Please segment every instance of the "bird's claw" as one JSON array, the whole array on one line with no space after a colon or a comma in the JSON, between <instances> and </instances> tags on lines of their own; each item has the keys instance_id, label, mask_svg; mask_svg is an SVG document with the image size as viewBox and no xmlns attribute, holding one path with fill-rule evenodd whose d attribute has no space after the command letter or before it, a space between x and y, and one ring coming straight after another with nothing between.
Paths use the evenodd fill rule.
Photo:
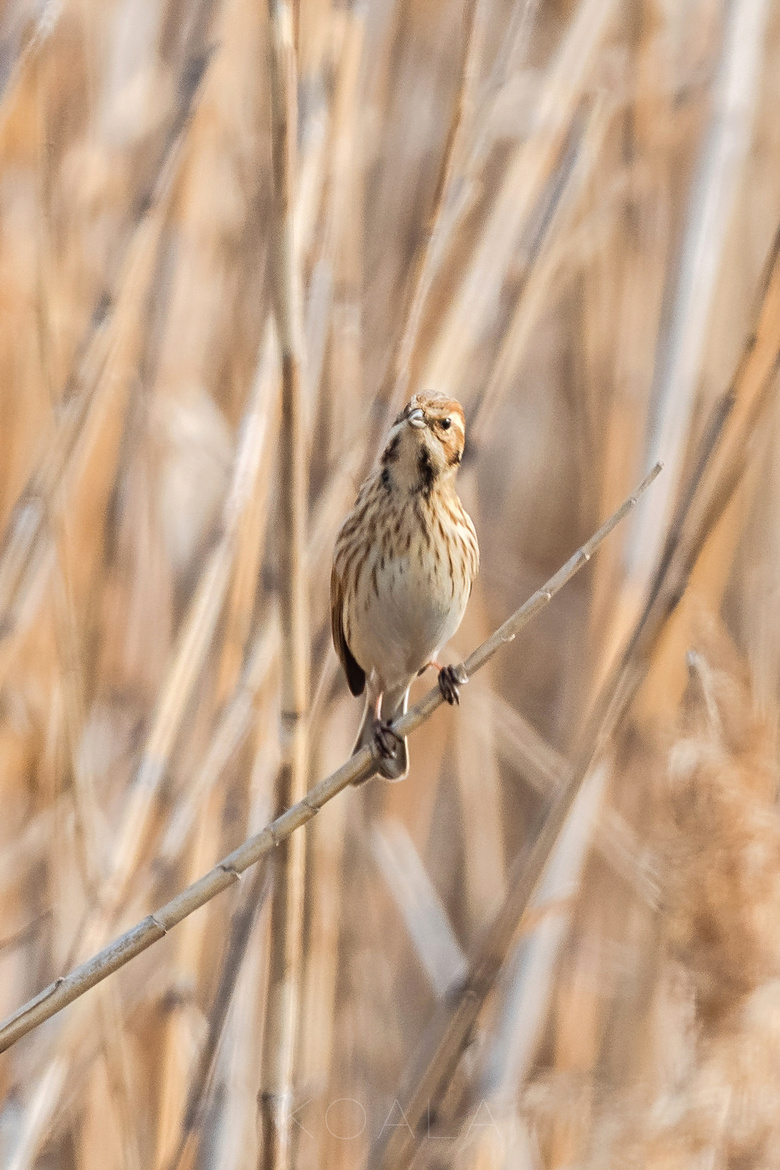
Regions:
<instances>
[{"instance_id":1,"label":"bird's claw","mask_svg":"<svg viewBox=\"0 0 780 1170\"><path fill-rule=\"evenodd\" d=\"M445 666L440 669L438 677L439 688L445 701L451 705L459 704L459 686L464 684L468 681L468 677L462 664L455 666Z\"/></svg>"},{"instance_id":2,"label":"bird's claw","mask_svg":"<svg viewBox=\"0 0 780 1170\"><path fill-rule=\"evenodd\" d=\"M389 723L379 720L375 720L373 728L373 740L379 760L394 760L399 752L403 747L403 739L395 733Z\"/></svg>"}]
</instances>

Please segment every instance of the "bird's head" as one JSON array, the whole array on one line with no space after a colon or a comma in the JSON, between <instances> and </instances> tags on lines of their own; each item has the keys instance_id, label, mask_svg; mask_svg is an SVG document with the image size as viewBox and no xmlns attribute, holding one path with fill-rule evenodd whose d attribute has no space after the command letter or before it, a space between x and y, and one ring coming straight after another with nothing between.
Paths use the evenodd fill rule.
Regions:
<instances>
[{"instance_id":1,"label":"bird's head","mask_svg":"<svg viewBox=\"0 0 780 1170\"><path fill-rule=\"evenodd\" d=\"M397 482L408 483L410 490L420 490L424 495L429 494L440 479L454 477L461 462L465 443L465 419L463 409L456 400L425 390L414 395L396 419L381 458L382 466Z\"/></svg>"}]
</instances>

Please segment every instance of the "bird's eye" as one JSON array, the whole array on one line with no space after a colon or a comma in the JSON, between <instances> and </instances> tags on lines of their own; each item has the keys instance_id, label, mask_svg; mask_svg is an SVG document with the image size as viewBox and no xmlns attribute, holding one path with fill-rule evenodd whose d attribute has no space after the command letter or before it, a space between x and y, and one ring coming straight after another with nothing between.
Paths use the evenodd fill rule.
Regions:
<instances>
[{"instance_id":1,"label":"bird's eye","mask_svg":"<svg viewBox=\"0 0 780 1170\"><path fill-rule=\"evenodd\" d=\"M447 430L451 427L451 418L447 417L441 420L441 424L442 429Z\"/></svg>"}]
</instances>

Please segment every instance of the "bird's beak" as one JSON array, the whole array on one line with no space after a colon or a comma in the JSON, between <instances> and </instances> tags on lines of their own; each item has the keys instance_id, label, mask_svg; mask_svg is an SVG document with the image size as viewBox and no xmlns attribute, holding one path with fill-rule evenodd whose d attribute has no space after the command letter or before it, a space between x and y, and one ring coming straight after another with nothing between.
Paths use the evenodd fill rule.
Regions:
<instances>
[{"instance_id":1,"label":"bird's beak","mask_svg":"<svg viewBox=\"0 0 780 1170\"><path fill-rule=\"evenodd\" d=\"M426 425L426 421L422 408L414 408L406 418L410 425L418 429L423 429Z\"/></svg>"}]
</instances>

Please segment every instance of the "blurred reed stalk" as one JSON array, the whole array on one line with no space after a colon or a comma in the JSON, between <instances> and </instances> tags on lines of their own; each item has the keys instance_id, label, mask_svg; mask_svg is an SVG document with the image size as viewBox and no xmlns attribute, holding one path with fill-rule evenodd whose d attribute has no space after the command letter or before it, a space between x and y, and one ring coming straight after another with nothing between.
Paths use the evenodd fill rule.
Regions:
<instances>
[{"instance_id":1,"label":"blurred reed stalk","mask_svg":"<svg viewBox=\"0 0 780 1170\"><path fill-rule=\"evenodd\" d=\"M422 317L431 288L438 272L449 241L452 224L445 224L445 212L452 195L453 181L464 150L469 115L473 115L473 96L482 48L486 5L485 0L466 0L458 86L426 228L417 245L410 275L402 329L395 340L386 375L378 390L379 401L388 401L388 410L382 420L386 424L388 415L407 399L412 371L412 361L419 338Z\"/></svg>"},{"instance_id":2,"label":"blurred reed stalk","mask_svg":"<svg viewBox=\"0 0 780 1170\"><path fill-rule=\"evenodd\" d=\"M714 90L713 109L689 195L682 251L672 276L668 328L662 333L655 369L655 416L649 439L649 457L657 458L662 450L669 459L669 477L663 485L657 507L637 521L642 540L635 540L630 555L644 579L652 570L663 538L688 442L707 336L706 330L734 206L750 146L769 9L765 0L744 0L729 7L726 16L722 48Z\"/></svg>"},{"instance_id":3,"label":"blurred reed stalk","mask_svg":"<svg viewBox=\"0 0 780 1170\"><path fill-rule=\"evenodd\" d=\"M281 635L281 760L272 802L275 816L302 800L308 787L309 623L306 548L309 459L302 394L302 325L299 256L295 238L294 217L297 174L298 84L293 7L287 0L269 0L269 70L274 211L271 229L271 276L281 361L281 407L279 473L278 579ZM272 1170L289 1170L294 1163L293 1107L296 1093L296 1060L301 1008L306 848L304 835L298 833L275 854L269 930L269 977L263 1041L262 1079L258 1099L261 1127L260 1165Z\"/></svg>"}]
</instances>

